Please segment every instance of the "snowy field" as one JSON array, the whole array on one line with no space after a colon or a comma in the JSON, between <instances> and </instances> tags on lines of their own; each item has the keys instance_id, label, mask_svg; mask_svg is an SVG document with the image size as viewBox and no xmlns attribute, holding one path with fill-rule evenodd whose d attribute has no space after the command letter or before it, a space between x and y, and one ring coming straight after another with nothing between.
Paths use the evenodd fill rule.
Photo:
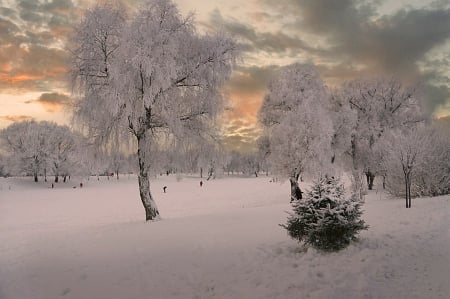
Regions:
<instances>
[{"instance_id":1,"label":"snowy field","mask_svg":"<svg viewBox=\"0 0 450 299\"><path fill-rule=\"evenodd\" d=\"M0 299L109 298L339 298L450 298L450 196L434 198L413 199L411 209L405 209L403 199L392 199L380 192L372 191L366 198L364 219L370 226L369 231L363 231L359 242L338 253L324 254L312 249L305 249L289 238L285 230L277 225L286 221L286 211L290 210L288 184L269 183L269 178L226 178L207 182L200 188L198 178L187 178L177 181L175 176L165 176L152 180L152 190L164 220L151 223L144 223L144 212L139 199L136 178L124 176L119 180L91 179L80 189L76 180L57 184L56 189L49 189L50 183L34 184L30 179L0 178ZM162 192L162 186L167 186L167 194Z\"/></svg>"}]
</instances>

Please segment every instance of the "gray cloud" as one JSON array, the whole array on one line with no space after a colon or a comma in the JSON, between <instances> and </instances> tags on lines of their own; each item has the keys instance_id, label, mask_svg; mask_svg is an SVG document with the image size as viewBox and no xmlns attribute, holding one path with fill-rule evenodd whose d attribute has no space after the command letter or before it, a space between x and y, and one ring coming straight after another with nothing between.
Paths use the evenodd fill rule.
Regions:
<instances>
[{"instance_id":1,"label":"gray cloud","mask_svg":"<svg viewBox=\"0 0 450 299\"><path fill-rule=\"evenodd\" d=\"M279 20L286 27L295 32L300 36L302 32L313 38L317 37L325 40L325 49L319 53L309 51L307 47L303 47L303 54L310 57L314 55L319 57L322 74L326 80L339 81L339 78L350 79L369 74L385 74L394 75L409 82L416 81L425 82L426 87L424 91L428 101L427 105L432 112L450 100L445 86L439 85L418 67L419 62L426 67L431 67L426 56L431 50L444 46L450 39L450 7L446 1L438 2L420 9L408 7L387 15L380 16L377 8L380 1L352 0L333 1L329 0L259 0L265 5L276 11L285 13L286 17ZM450 67L448 63L435 64L432 72L435 79L441 73L441 82L443 73L450 71ZM312 42L310 38L305 40Z\"/></svg>"},{"instance_id":2,"label":"gray cloud","mask_svg":"<svg viewBox=\"0 0 450 299\"><path fill-rule=\"evenodd\" d=\"M234 93L244 95L244 94L251 95L249 94L259 93L264 91L269 81L273 74L280 66L272 65L270 66L265 66L261 67L253 66L247 67L241 66L237 67L235 72L232 77L228 85L229 90Z\"/></svg>"},{"instance_id":3,"label":"gray cloud","mask_svg":"<svg viewBox=\"0 0 450 299\"><path fill-rule=\"evenodd\" d=\"M427 100L423 104L425 109L429 112L433 112L436 107L444 107L445 105L450 103L450 89L448 85L440 85L438 86L427 83L423 85L423 91L425 95Z\"/></svg>"},{"instance_id":4,"label":"gray cloud","mask_svg":"<svg viewBox=\"0 0 450 299\"><path fill-rule=\"evenodd\" d=\"M214 29L226 30L239 39L242 45L242 49L247 52L263 51L269 53L275 53L288 55L292 55L292 52L296 53L299 50L304 50L313 53L320 53L324 50L312 47L297 36L292 36L280 31L275 33L265 32L260 32L253 26L247 23L244 23L234 19L225 19L218 10L214 10L211 14L208 26ZM265 14L267 19L269 15Z\"/></svg>"},{"instance_id":5,"label":"gray cloud","mask_svg":"<svg viewBox=\"0 0 450 299\"><path fill-rule=\"evenodd\" d=\"M53 112L60 109L64 106L69 104L70 102L70 97L67 95L59 93L53 93L43 93L38 99L34 99L24 102L28 104L33 103L37 103L43 105L45 109L49 112Z\"/></svg>"}]
</instances>

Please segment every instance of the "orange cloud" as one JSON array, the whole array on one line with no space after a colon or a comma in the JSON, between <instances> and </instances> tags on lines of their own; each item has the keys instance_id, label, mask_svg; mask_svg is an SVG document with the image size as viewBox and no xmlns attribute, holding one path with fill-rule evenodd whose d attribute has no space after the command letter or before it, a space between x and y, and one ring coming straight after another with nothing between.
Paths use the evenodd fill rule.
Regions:
<instances>
[{"instance_id":1,"label":"orange cloud","mask_svg":"<svg viewBox=\"0 0 450 299\"><path fill-rule=\"evenodd\" d=\"M44 76L40 75L24 74L12 75L0 74L0 81L16 85L27 81L38 80L40 80L44 78Z\"/></svg>"},{"instance_id":2,"label":"orange cloud","mask_svg":"<svg viewBox=\"0 0 450 299\"><path fill-rule=\"evenodd\" d=\"M5 116L0 116L0 120L1 119L5 121L12 122L17 122L29 120L33 120L34 118L30 116L22 115L3 115Z\"/></svg>"}]
</instances>

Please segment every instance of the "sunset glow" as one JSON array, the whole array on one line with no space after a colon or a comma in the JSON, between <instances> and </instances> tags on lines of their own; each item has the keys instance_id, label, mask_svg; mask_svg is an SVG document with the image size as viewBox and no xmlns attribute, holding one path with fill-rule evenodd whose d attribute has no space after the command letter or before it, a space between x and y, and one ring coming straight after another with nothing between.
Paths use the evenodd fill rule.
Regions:
<instances>
[{"instance_id":1,"label":"sunset glow","mask_svg":"<svg viewBox=\"0 0 450 299\"><path fill-rule=\"evenodd\" d=\"M198 30L205 33L218 30L226 31L237 39L242 48L242 56L230 81L225 88L229 103L223 121L226 148L245 150L250 150L260 132L256 115L266 91L266 85L273 73L281 66L296 62L307 62L314 63L329 86L336 86L344 81L368 75L383 75L396 76L408 82L419 82L424 95L423 106L436 117L450 116L450 31L450 5L444 2L428 1L371 1L361 0L327 1L290 0L208 1L204 0L190 1L177 0L182 15L194 12ZM67 83L68 41L83 10L94 4L94 1L78 0L57 1L1 0L0 5L0 95L1 102L0 129L19 119L53 120L62 123L69 123L70 115L62 108L68 103L71 91ZM138 7L140 0L122 1L131 9Z\"/></svg>"}]
</instances>

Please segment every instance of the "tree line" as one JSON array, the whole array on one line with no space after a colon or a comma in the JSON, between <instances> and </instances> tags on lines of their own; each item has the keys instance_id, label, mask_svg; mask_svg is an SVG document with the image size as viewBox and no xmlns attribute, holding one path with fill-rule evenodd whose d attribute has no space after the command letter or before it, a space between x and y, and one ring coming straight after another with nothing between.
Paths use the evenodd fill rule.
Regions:
<instances>
[{"instance_id":1,"label":"tree line","mask_svg":"<svg viewBox=\"0 0 450 299\"><path fill-rule=\"evenodd\" d=\"M417 85L407 86L397 79L381 77L369 79L359 79L347 82L334 89L327 88L314 66L306 64L293 64L282 68L269 84L259 115L259 119L265 131L260 144L273 171L290 179L292 197L297 200L298 179L301 175L313 177L319 174L331 174L342 169L352 173L353 189L362 198L366 188L373 189L375 176L382 178L383 187L396 196L405 196L407 207L411 207L411 196L432 196L450 193L450 135L449 128L430 118L423 110L420 91Z\"/></svg>"},{"instance_id":2,"label":"tree line","mask_svg":"<svg viewBox=\"0 0 450 299\"><path fill-rule=\"evenodd\" d=\"M281 68L269 83L258 117L264 132L257 142L257 152L249 154L227 153L220 145L220 116L224 109L223 85L227 82L240 54L238 43L224 32L213 32L202 34L196 31L193 15L182 16L174 3L169 0L147 0L135 11L126 12L120 5L104 2L86 11L76 28L71 43L71 62L70 73L73 96L74 127L84 134L73 134L72 139L44 138L37 128L28 130L15 144L16 133L8 134L16 126L36 126L31 122L11 125L2 132L3 147L10 155L20 157L16 153L23 151L19 169L36 177L40 170L51 170L56 177L67 174L75 156L84 157L83 163L91 174L107 152L115 159L114 172L118 175L121 166L119 154L125 145L131 153L130 159L138 177L140 196L147 220L160 219L159 212L151 192L149 176L164 172L200 170L200 177L211 178L225 173L241 172L257 176L261 171L290 179L291 197L297 200L301 192L297 181L302 177L313 177L319 174L332 174L343 169L352 173L353 192L362 198L366 186L372 190L375 177L381 177L386 188L396 195L404 195L410 207L410 196L444 194L449 192L449 133L431 122L421 108L419 89L415 86L406 86L394 78L360 79L348 82L334 89L327 88L313 65L294 64ZM76 148L82 155L73 155L68 148ZM44 151L29 149L43 145ZM83 144L81 136L89 140Z\"/></svg>"}]
</instances>

